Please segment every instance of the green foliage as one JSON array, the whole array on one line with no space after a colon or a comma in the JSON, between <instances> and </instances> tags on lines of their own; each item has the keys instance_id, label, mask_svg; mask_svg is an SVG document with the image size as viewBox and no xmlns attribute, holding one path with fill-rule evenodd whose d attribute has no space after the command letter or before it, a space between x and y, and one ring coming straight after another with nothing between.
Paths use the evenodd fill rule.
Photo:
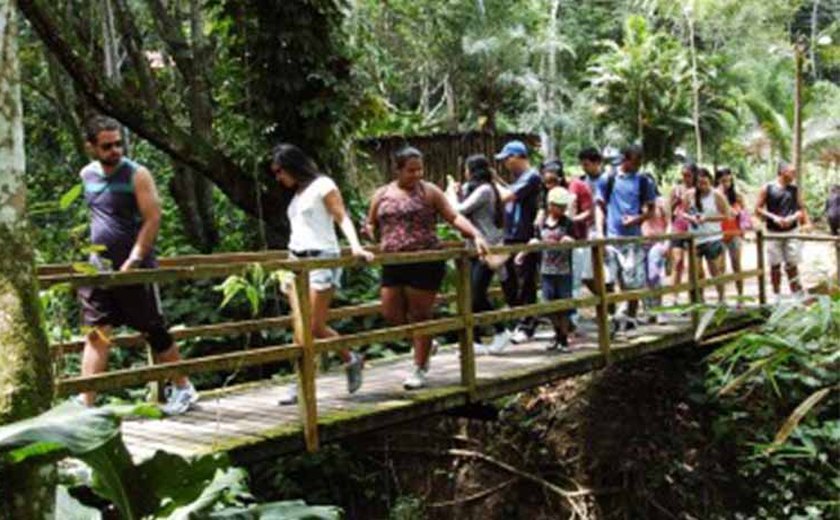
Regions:
<instances>
[{"instance_id":1,"label":"green foliage","mask_svg":"<svg viewBox=\"0 0 840 520\"><path fill-rule=\"evenodd\" d=\"M752 488L758 518L827 518L839 513L840 475L836 470L840 461L840 419L836 414L840 401L839 357L837 346L840 342L840 298L821 296L811 305L794 302L780 306L758 333L746 334L712 354L708 381L709 391L720 397L723 412L714 428L720 436L733 438L739 448L739 474L745 481L762 483Z\"/></svg>"},{"instance_id":2,"label":"green foliage","mask_svg":"<svg viewBox=\"0 0 840 520\"><path fill-rule=\"evenodd\" d=\"M3 464L14 464L33 458L54 460L66 456L80 459L93 470L92 491L118 509L121 518L128 520L144 518L166 518L180 520L200 518L275 519L339 519L341 514L339 509L331 507L310 507L301 501L255 504L247 486L247 475L243 470L231 467L225 456L209 455L191 459L161 452L137 465L133 462L122 440L119 427L121 417L132 415L159 417L161 413L149 405L88 409L69 402L36 417L0 427L0 470ZM98 511L63 487L58 487L56 510L66 518L100 518Z\"/></svg>"}]
</instances>

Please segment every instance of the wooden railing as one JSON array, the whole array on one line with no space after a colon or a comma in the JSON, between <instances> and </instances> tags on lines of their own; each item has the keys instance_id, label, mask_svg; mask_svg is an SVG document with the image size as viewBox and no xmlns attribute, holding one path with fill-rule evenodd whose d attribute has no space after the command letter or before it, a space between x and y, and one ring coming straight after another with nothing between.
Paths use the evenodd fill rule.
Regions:
<instances>
[{"instance_id":1,"label":"wooden railing","mask_svg":"<svg viewBox=\"0 0 840 520\"><path fill-rule=\"evenodd\" d=\"M294 281L290 292L291 316L225 323L171 330L175 339L242 334L261 330L293 327L294 343L263 347L87 376L78 376L59 379L56 384L59 395L66 395L88 390L101 391L163 380L177 375L235 369L287 360L295 363L299 388L299 404L306 445L310 451L318 448L316 384L316 358L318 354L363 346L376 342L398 340L420 335L435 335L459 331L461 384L468 395L475 395L476 373L473 327L576 308L594 307L598 332L598 347L606 363L610 362L611 347L608 310L610 304L669 294L687 293L691 303L700 303L704 287L757 278L760 305L766 304L764 240L782 238L834 242L840 264L840 240L836 237L812 235L770 235L757 231L755 235L758 268L701 280L696 240L701 236L690 234L671 234L652 237L613 238L550 244L510 245L491 248L494 254L509 254L590 247L592 251L595 294L590 297L549 301L473 314L470 284L470 262L472 253L464 247L449 244L443 249L423 252L378 254L372 264L384 265L430 261L454 260L457 268L456 292L439 297L439 303L456 303L457 316L360 332L329 339L315 339L310 328L309 270L370 265L348 255L332 259L290 259L285 251L181 257L161 260L159 269L95 274L77 274L67 265L42 266L38 271L42 288L64 283L70 287L127 285L213 278L245 273L256 262L265 270L287 270L292 272ZM688 283L607 294L605 279L607 247L613 245L654 243L675 239L688 241ZM329 320L377 314L382 310L379 301L365 304L330 309ZM53 345L55 357L82 349L81 340ZM138 346L144 343L139 335L116 336L114 343L120 346ZM697 325L700 314L693 312L693 323Z\"/></svg>"}]
</instances>

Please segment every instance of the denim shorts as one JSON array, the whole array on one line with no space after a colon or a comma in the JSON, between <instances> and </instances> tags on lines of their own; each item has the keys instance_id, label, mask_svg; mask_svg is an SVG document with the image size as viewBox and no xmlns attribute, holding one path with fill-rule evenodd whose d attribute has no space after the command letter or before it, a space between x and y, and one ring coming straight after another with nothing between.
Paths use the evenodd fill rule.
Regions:
<instances>
[{"instance_id":1,"label":"denim shorts","mask_svg":"<svg viewBox=\"0 0 840 520\"><path fill-rule=\"evenodd\" d=\"M309 281L311 289L317 291L324 291L332 289L341 289L341 279L343 271L341 268L328 268L326 269L315 269L309 271ZM305 259L326 259L339 258L341 253L330 251L308 251ZM300 257L295 256L294 252L290 252L290 257L296 259Z\"/></svg>"},{"instance_id":2,"label":"denim shorts","mask_svg":"<svg viewBox=\"0 0 840 520\"><path fill-rule=\"evenodd\" d=\"M573 294L573 276L569 274L551 275L553 274L543 274L541 277L541 285L543 300L550 301L571 298ZM571 314L571 310L560 311L561 314Z\"/></svg>"}]
</instances>

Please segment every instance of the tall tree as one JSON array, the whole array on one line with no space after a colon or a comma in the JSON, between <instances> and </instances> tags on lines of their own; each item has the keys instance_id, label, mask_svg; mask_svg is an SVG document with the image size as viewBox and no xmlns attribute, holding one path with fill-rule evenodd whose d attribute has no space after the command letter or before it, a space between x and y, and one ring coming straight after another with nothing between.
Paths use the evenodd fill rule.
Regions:
<instances>
[{"instance_id":1,"label":"tall tree","mask_svg":"<svg viewBox=\"0 0 840 520\"><path fill-rule=\"evenodd\" d=\"M0 357L3 361L0 365L0 425L35 415L48 407L52 397L51 361L37 293L33 253L29 242L25 214L25 164L17 50L14 0L0 0L0 241L4 246L0 254ZM17 518L44 518L53 497L37 496L45 490L40 484L42 468L24 465L18 468L5 469L0 484L0 512L2 517Z\"/></svg>"}]
</instances>

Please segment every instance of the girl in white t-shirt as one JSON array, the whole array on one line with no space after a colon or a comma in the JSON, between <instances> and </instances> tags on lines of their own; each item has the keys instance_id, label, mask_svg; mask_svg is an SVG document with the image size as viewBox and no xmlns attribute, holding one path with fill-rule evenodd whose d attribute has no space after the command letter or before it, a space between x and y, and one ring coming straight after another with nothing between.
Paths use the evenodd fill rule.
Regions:
<instances>
[{"instance_id":1,"label":"girl in white t-shirt","mask_svg":"<svg viewBox=\"0 0 840 520\"><path fill-rule=\"evenodd\" d=\"M304 152L294 145L284 143L274 147L271 169L277 180L285 190L293 190L294 194L287 211L291 229L291 234L288 248L292 256L298 258L339 258L340 249L335 229L337 223L350 245L352 255L369 262L375 256L361 246L354 226L346 210L339 190L331 178L319 172L316 165ZM310 281L311 325L313 334L316 339L337 337L338 333L327 324L327 315L335 290L340 287L341 268L329 269L316 269L309 272ZM340 354L345 364L349 393L354 393L362 384L363 357L354 352L343 350ZM280 404L292 404L296 402L296 385L292 385Z\"/></svg>"}]
</instances>

